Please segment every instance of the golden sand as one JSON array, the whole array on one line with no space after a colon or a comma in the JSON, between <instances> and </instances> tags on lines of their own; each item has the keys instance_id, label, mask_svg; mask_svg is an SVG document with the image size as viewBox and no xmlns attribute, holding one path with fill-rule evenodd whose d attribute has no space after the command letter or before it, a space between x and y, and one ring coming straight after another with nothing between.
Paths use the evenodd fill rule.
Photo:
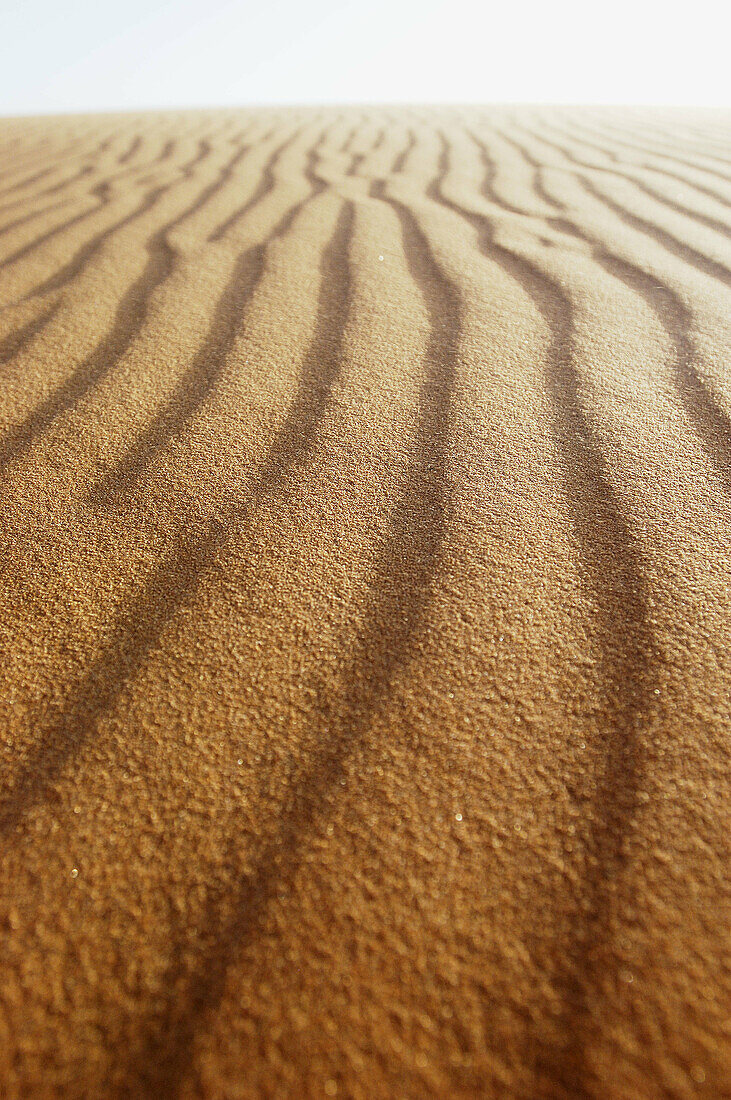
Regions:
<instances>
[{"instance_id":1,"label":"golden sand","mask_svg":"<svg viewBox=\"0 0 731 1100\"><path fill-rule=\"evenodd\" d=\"M731 730L731 119L722 113L350 108L11 119L0 122L0 409L1 542L0 1091L3 1097L410 1098L713 1098L728 1095L728 737Z\"/></svg>"}]
</instances>

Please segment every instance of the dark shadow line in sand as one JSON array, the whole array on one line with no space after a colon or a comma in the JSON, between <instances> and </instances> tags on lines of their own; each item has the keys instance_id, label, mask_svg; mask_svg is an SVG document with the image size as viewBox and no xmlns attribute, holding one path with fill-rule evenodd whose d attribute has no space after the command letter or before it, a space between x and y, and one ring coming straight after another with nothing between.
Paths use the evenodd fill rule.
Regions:
<instances>
[{"instance_id":1,"label":"dark shadow line in sand","mask_svg":"<svg viewBox=\"0 0 731 1100\"><path fill-rule=\"evenodd\" d=\"M143 1027L143 1046L126 1067L119 1095L176 1096L178 1084L188 1072L193 1052L192 1044L200 1017L220 1000L233 951L237 950L246 934L246 925L271 898L273 842L268 841L258 862L254 878L244 880L236 900L236 918L228 925L222 916L226 899L213 890L207 902L205 928L215 941L213 948L197 954L194 972L187 977L184 995L179 991L170 997L161 1024L156 1016ZM313 388L300 385L287 421L272 443L246 503L232 510L228 518L237 522L236 538L240 538L242 522L270 495L281 490L314 445L317 429L326 411L330 390L340 370L349 291L348 255L353 213L351 204L344 204L332 237L320 256L321 288L314 335L303 361L303 371ZM178 557L186 573L194 578L188 590L170 602L176 607L189 597L216 549L223 549L231 536L223 535L213 543L199 539L183 547ZM170 971L179 981L183 949L188 938L184 935L172 938ZM295 437L291 429L299 411L304 419L302 433ZM237 834L230 835L229 842L234 850ZM279 829L274 836L286 840Z\"/></svg>"},{"instance_id":2,"label":"dark shadow line in sand","mask_svg":"<svg viewBox=\"0 0 731 1100\"><path fill-rule=\"evenodd\" d=\"M217 191L226 168L224 168L216 181L207 186L190 206L153 234L146 244L149 259L141 275L128 289L120 301L111 330L64 383L55 390L19 424L8 432L0 442L0 471L25 452L35 438L47 428L57 416L68 411L93 389L100 380L111 372L138 335L146 318L152 293L172 274L176 254L166 239L168 233L197 211ZM42 328L42 323L35 328L30 326L21 343L21 347Z\"/></svg>"},{"instance_id":3,"label":"dark shadow line in sand","mask_svg":"<svg viewBox=\"0 0 731 1100\"><path fill-rule=\"evenodd\" d=\"M50 307L18 329L12 332L0 342L0 364L5 364L11 360L51 321L58 311L61 303L58 299ZM0 453L2 453L2 445L0 441Z\"/></svg>"},{"instance_id":4,"label":"dark shadow line in sand","mask_svg":"<svg viewBox=\"0 0 731 1100\"><path fill-rule=\"evenodd\" d=\"M254 872L242 879L231 917L222 926L220 913L226 899L213 891L207 907L205 929L216 928L210 948L199 956L187 982L188 997L171 1000L166 1018L152 1027L143 1051L136 1057L121 1094L177 1096L180 1085L191 1073L195 1033L221 1002L231 965L258 938L275 894L294 879L311 836L327 810L349 758L363 748L374 719L387 702L395 675L409 660L411 644L426 615L438 566L451 499L447 470L452 398L459 342L461 308L458 293L436 265L426 239L410 209L385 195L383 180L372 183L371 196L390 202L399 219L404 251L411 274L427 308L429 331L419 403L418 423L401 494L391 513L391 533L377 545L364 624L351 647L352 656L342 675L341 690L323 704L317 719L320 742L291 784L288 803L271 830L262 834L258 847ZM296 420L304 421L306 433L312 430L309 392L303 388L292 413L264 466L266 491L271 492L302 458L303 445L296 438ZM171 973L184 953L180 941L173 953ZM335 378L338 368L333 363L329 374Z\"/></svg>"},{"instance_id":5,"label":"dark shadow line in sand","mask_svg":"<svg viewBox=\"0 0 731 1100\"><path fill-rule=\"evenodd\" d=\"M728 122L722 123L721 129L715 132L693 125L686 118L683 122L683 139L686 149L690 152L704 156L708 155L713 156L719 153L730 153L731 145L728 133ZM677 150L677 126L669 129L667 125L659 126L653 122L653 134L664 146ZM634 125L629 132L635 136L640 137ZM722 157L723 163L731 164L727 157Z\"/></svg>"},{"instance_id":6,"label":"dark shadow line in sand","mask_svg":"<svg viewBox=\"0 0 731 1100\"><path fill-rule=\"evenodd\" d=\"M96 214L112 200L111 183L123 176L138 169L124 169L91 188L90 194L99 200L96 205L79 213L27 242L8 255L0 258L0 270L23 258L35 249L42 246L55 237ZM117 228L127 224L154 204L158 195L169 189L178 180L174 180L147 193L136 210L98 236L101 243ZM23 300L55 287L60 273L44 281L25 295ZM82 257L77 266L75 257L61 271L69 267L73 276L84 261ZM80 253L85 255L86 250L98 239L94 238L88 245L83 246ZM153 163L159 163L166 158L161 155ZM195 159L200 159L201 154L200 150Z\"/></svg>"},{"instance_id":7,"label":"dark shadow line in sand","mask_svg":"<svg viewBox=\"0 0 731 1100\"><path fill-rule=\"evenodd\" d=\"M164 240L152 238L148 243L149 259L142 273L124 294L117 308L112 329L68 378L4 436L0 443L0 471L26 452L36 438L46 430L58 416L69 411L109 373L135 340L146 318L150 298L155 290L171 273L174 262L174 252ZM25 343L41 328L42 324L25 334Z\"/></svg>"},{"instance_id":8,"label":"dark shadow line in sand","mask_svg":"<svg viewBox=\"0 0 731 1100\"><path fill-rule=\"evenodd\" d=\"M731 183L728 171L711 168L680 155L680 151L677 146L660 140L660 144L673 149L673 153L657 151L648 144L648 133L645 129L640 140L632 140L641 136L635 130L622 128L605 121L603 125L587 126L586 121L579 123L573 118L569 120L569 126L577 127L584 132L588 132L601 139L651 155L673 160L686 167L694 167L718 177L725 183ZM695 158L709 159L725 165L731 165L731 161L726 158L692 149L691 153ZM650 141L654 140L650 134Z\"/></svg>"},{"instance_id":9,"label":"dark shadow line in sand","mask_svg":"<svg viewBox=\"0 0 731 1100\"><path fill-rule=\"evenodd\" d=\"M50 240L100 211L111 200L106 183L100 183L92 188L90 194L99 200L95 205L76 214L67 219L62 223L47 230L43 233L15 249L14 251L0 259L0 271L28 255L31 251L42 246Z\"/></svg>"},{"instance_id":10,"label":"dark shadow line in sand","mask_svg":"<svg viewBox=\"0 0 731 1100\"><path fill-rule=\"evenodd\" d=\"M176 139L169 139L163 146L157 158L153 161L153 165L163 163L167 160L172 158L173 154L178 143Z\"/></svg>"},{"instance_id":11,"label":"dark shadow line in sand","mask_svg":"<svg viewBox=\"0 0 731 1100\"><path fill-rule=\"evenodd\" d=\"M278 491L304 462L311 452L342 367L342 347L351 294L351 280L349 254L354 216L352 204L346 201L342 208L331 239L323 251L319 260L320 284L315 329L300 368L296 391L287 416L272 442L254 480L250 496L255 506ZM290 228L296 212L325 186L319 179L312 196L301 203L283 225L278 226L275 236L281 236Z\"/></svg>"},{"instance_id":12,"label":"dark shadow line in sand","mask_svg":"<svg viewBox=\"0 0 731 1100\"><path fill-rule=\"evenodd\" d=\"M350 159L351 163L344 173L344 177L354 177L362 179L371 179L371 177L360 175L360 169L364 161L370 157L380 149L385 138L386 129L382 128L377 132L375 137L366 151L357 153L350 153Z\"/></svg>"},{"instance_id":13,"label":"dark shadow line in sand","mask_svg":"<svg viewBox=\"0 0 731 1100\"><path fill-rule=\"evenodd\" d=\"M531 182L533 190L540 200L555 209L562 209L563 207L545 188L543 177L543 171L547 167L504 130L493 127L498 136L517 151L521 155L533 172Z\"/></svg>"},{"instance_id":14,"label":"dark shadow line in sand","mask_svg":"<svg viewBox=\"0 0 731 1100\"><path fill-rule=\"evenodd\" d=\"M5 203L0 206L0 214L12 208L33 203L42 198L59 192L70 187L79 180L93 174L94 170L93 165L85 165L71 176L55 184L42 189L29 196L24 196L11 202ZM69 201L70 197L66 196L59 200L59 204ZM43 208L44 212L56 208L57 204ZM7 224L2 231L7 231Z\"/></svg>"},{"instance_id":15,"label":"dark shadow line in sand","mask_svg":"<svg viewBox=\"0 0 731 1100\"><path fill-rule=\"evenodd\" d=\"M192 595L212 557L228 540L225 527L218 519L201 525L193 536L183 523L174 546L152 570L139 595L114 626L100 657L85 677L58 718L48 724L40 742L25 763L9 797L0 804L0 831L11 830L47 792L73 752L87 740L98 722L113 706L157 642L165 626L183 602ZM230 350L240 321L240 315L231 316L227 297L235 291L231 282L213 319L206 342L209 358L223 361ZM349 222L341 216L332 247L343 250L343 236L349 229ZM229 510L228 520L239 520L247 515L252 505L248 502ZM328 316L322 318L313 346L313 354L322 352L322 325L331 319L329 309ZM333 261L327 251L322 261L326 266Z\"/></svg>"},{"instance_id":16,"label":"dark shadow line in sand","mask_svg":"<svg viewBox=\"0 0 731 1100\"><path fill-rule=\"evenodd\" d=\"M721 182L729 184L728 177L714 168L686 160L680 156L661 152L648 147L646 140L641 143L632 140L625 130L621 135L611 136L583 121L573 118L567 121L568 129L564 126L563 132L569 136L575 136L575 140L579 140L588 147L604 153L615 163L625 166L633 162L627 160L627 150L634 154L640 153L661 160L667 160L678 165L682 168L691 168L716 178ZM608 145L607 141L614 145Z\"/></svg>"},{"instance_id":17,"label":"dark shadow line in sand","mask_svg":"<svg viewBox=\"0 0 731 1100\"><path fill-rule=\"evenodd\" d=\"M173 393L125 455L108 473L90 495L89 503L103 507L116 503L129 492L161 450L182 430L211 394L223 368L226 356L212 354L207 342L176 385ZM273 243L287 234L293 222L303 208L328 186L317 174L317 159L328 128L326 128L306 155L305 175L310 185L311 193L292 207L280 220L265 241L248 249L241 255L218 308L223 318L233 318L232 340L238 325L238 318L260 280L263 273L266 254ZM346 175L353 175L362 161L363 153L351 156L351 165ZM264 200L276 183L273 175L271 184L260 193L259 202ZM276 151L264 172L271 171L278 156ZM300 425L295 424L293 429L300 437L304 434ZM297 417L302 417L304 407L297 404ZM303 370L303 377L307 375L307 386L312 381L307 371Z\"/></svg>"},{"instance_id":18,"label":"dark shadow line in sand","mask_svg":"<svg viewBox=\"0 0 731 1100\"><path fill-rule=\"evenodd\" d=\"M591 999L596 993L603 968L596 957L609 947L613 881L626 866L625 845L638 803L638 789L643 767L643 753L639 741L639 724L649 704L649 673L655 654L648 619L648 596L641 555L609 476L601 440L586 413L582 382L576 363L573 307L562 286L532 261L496 241L492 224L482 215L466 210L443 194L439 185L432 196L474 225L482 254L498 263L524 290L551 333L546 359L546 384L552 407L552 429L586 585L600 632L603 689L612 719L607 735L602 775L596 778L595 795L581 799L591 815L585 824L584 903L567 935L565 950L556 953L567 961L557 965L553 984L561 996L560 1048L538 1049L533 1070L585 1095L591 1078L588 1056L590 1047Z\"/></svg>"},{"instance_id":19,"label":"dark shadow line in sand","mask_svg":"<svg viewBox=\"0 0 731 1100\"><path fill-rule=\"evenodd\" d=\"M575 167L615 176L626 181L653 200L676 213L727 237L731 237L731 226L669 198L627 172L618 169L606 168L594 165L578 158L571 150L544 136L535 134L527 126L520 127L531 139L539 141L558 152Z\"/></svg>"},{"instance_id":20,"label":"dark shadow line in sand","mask_svg":"<svg viewBox=\"0 0 731 1100\"><path fill-rule=\"evenodd\" d=\"M340 149L335 151L345 156L349 151L350 146L360 128L357 122L350 130L341 144Z\"/></svg>"},{"instance_id":21,"label":"dark shadow line in sand","mask_svg":"<svg viewBox=\"0 0 731 1100\"><path fill-rule=\"evenodd\" d=\"M59 167L59 163L55 162L11 185L0 190L0 197L11 194L43 179L54 171ZM29 196L24 196L19 199L13 200L9 203L3 203L3 209L7 206L18 202L27 201Z\"/></svg>"},{"instance_id":22,"label":"dark shadow line in sand","mask_svg":"<svg viewBox=\"0 0 731 1100\"><path fill-rule=\"evenodd\" d=\"M658 318L671 343L672 365L678 388L678 394L704 448L726 490L731 492L731 421L707 382L703 378L696 365L699 355L693 335L694 324L691 310L668 285L649 272L612 252L601 239L589 233L570 218L567 205L546 194L546 197L563 216L546 218L546 224L588 243L593 258L613 277L618 279L643 298ZM514 145L528 160L529 154L517 140ZM522 128L528 136L536 138L527 128Z\"/></svg>"},{"instance_id":23,"label":"dark shadow line in sand","mask_svg":"<svg viewBox=\"0 0 731 1100\"><path fill-rule=\"evenodd\" d=\"M132 211L94 236L79 249L69 261L48 278L37 285L25 295L24 300L63 288L73 279L80 274L88 263L118 231L127 227L154 208L162 197L184 180L191 179L196 168L210 155L211 147L207 141L201 139L198 151L188 163L182 166L178 177L168 183L157 186L146 192L141 201ZM110 201L107 196L104 201Z\"/></svg>"},{"instance_id":24,"label":"dark shadow line in sand","mask_svg":"<svg viewBox=\"0 0 731 1100\"><path fill-rule=\"evenodd\" d=\"M487 145L473 130L467 130L468 135L477 147L480 153L485 173L481 188L483 196L497 203L506 211L522 215L526 213L523 209L512 204L503 198L498 198L495 189L495 185L497 170L497 165L491 154Z\"/></svg>"},{"instance_id":25,"label":"dark shadow line in sand","mask_svg":"<svg viewBox=\"0 0 731 1100\"><path fill-rule=\"evenodd\" d=\"M247 249L240 255L230 279L216 308L214 323L205 342L175 387L173 392L147 428L140 434L124 456L103 478L90 495L89 503L99 506L107 506L120 502L152 462L156 454L178 435L211 394L224 366L240 326L242 313L262 277L267 253L272 244L286 234L299 213L326 186L316 175L314 166L318 149L324 137L324 131L307 155L308 165L304 173L311 184L311 192L287 211L264 241Z\"/></svg>"},{"instance_id":26,"label":"dark shadow line in sand","mask_svg":"<svg viewBox=\"0 0 731 1100\"><path fill-rule=\"evenodd\" d=\"M416 137L413 129L408 129L408 141L406 146L396 157L391 168L389 175L393 177L402 174L407 160L416 145Z\"/></svg>"},{"instance_id":27,"label":"dark shadow line in sand","mask_svg":"<svg viewBox=\"0 0 731 1100\"><path fill-rule=\"evenodd\" d=\"M603 153L614 163L620 167L635 167L639 170L653 173L682 184L690 188L724 206L731 207L731 199L718 192L682 175L657 165L640 162L636 164L631 164L619 157L609 149L572 132L564 130L560 132L576 142ZM517 128L521 128L519 124L513 121L513 125ZM543 141L542 136L539 140Z\"/></svg>"},{"instance_id":28,"label":"dark shadow line in sand","mask_svg":"<svg viewBox=\"0 0 731 1100\"><path fill-rule=\"evenodd\" d=\"M208 241L213 242L222 239L233 226L263 200L267 195L271 193L276 185L275 169L285 152L302 132L300 127L273 150L262 171L261 178L250 198L236 209L209 234Z\"/></svg>"},{"instance_id":29,"label":"dark shadow line in sand","mask_svg":"<svg viewBox=\"0 0 731 1100\"><path fill-rule=\"evenodd\" d=\"M192 594L210 558L229 540L222 525L218 519L200 526L196 537L183 527L173 549L168 551L156 567L127 614L120 616L100 657L74 693L71 702L55 722L50 723L40 743L23 766L10 796L0 801L0 834L15 827L34 804L40 800L73 751L74 743L83 744L97 722L114 704L127 682L131 680L158 639L164 627L188 594ZM231 349L241 320L240 312L231 313L231 298L236 295L239 311L246 305L233 278L228 284L214 314L204 344L209 365L215 362L219 371ZM346 207L330 245L346 252L350 242L341 236L351 231ZM275 231L281 237L309 197L290 210ZM229 520L239 520L251 511L251 500L230 510ZM129 293L130 301L145 313L145 295L132 289ZM314 336L314 351L322 350L324 315ZM161 263L164 268L171 258L163 252L154 254L151 260ZM327 248L321 261L325 266L332 262ZM322 132L311 152L313 157L326 132ZM129 320L119 338L129 339ZM260 476L258 489L251 497L262 494L264 486ZM252 293L256 285L247 279L248 293ZM322 315L325 300L320 300L318 318ZM37 776L46 772L45 782L39 783ZM314 163L311 159L308 171L314 174ZM325 185L317 179L318 194ZM336 341L338 349L343 336L341 331ZM304 363L314 369L307 355Z\"/></svg>"},{"instance_id":30,"label":"dark shadow line in sand","mask_svg":"<svg viewBox=\"0 0 731 1100\"><path fill-rule=\"evenodd\" d=\"M20 197L9 202L0 204L0 212L23 203L34 201L43 196L56 193L69 187L79 180L98 171L96 163L104 150L104 146L108 146L109 142L104 142L95 153L89 154L90 162L78 169L73 175L30 195ZM44 176L56 169L59 165L53 165L38 176ZM118 165L122 162L118 160ZM67 197L64 201L69 201Z\"/></svg>"},{"instance_id":31,"label":"dark shadow line in sand","mask_svg":"<svg viewBox=\"0 0 731 1100\"><path fill-rule=\"evenodd\" d=\"M133 138L133 139L129 147L118 159L118 163L121 165L128 163L133 157L139 148L142 142L142 137L138 135Z\"/></svg>"},{"instance_id":32,"label":"dark shadow line in sand","mask_svg":"<svg viewBox=\"0 0 731 1100\"><path fill-rule=\"evenodd\" d=\"M549 219L554 227L582 239L590 245L592 258L611 276L618 279L643 299L658 318L671 343L671 365L676 379L678 395L703 447L726 491L731 493L731 422L696 366L699 355L693 336L694 325L691 310L669 286L637 265L619 257L568 219Z\"/></svg>"},{"instance_id":33,"label":"dark shadow line in sand","mask_svg":"<svg viewBox=\"0 0 731 1100\"><path fill-rule=\"evenodd\" d=\"M364 161L380 150L383 145L388 128L384 127L377 130L375 135L367 148L362 152L354 153L350 152L350 164L343 174L346 177L354 177L372 180L371 176L364 176L360 174L360 169Z\"/></svg>"},{"instance_id":34,"label":"dark shadow line in sand","mask_svg":"<svg viewBox=\"0 0 731 1100\"><path fill-rule=\"evenodd\" d=\"M67 162L75 160L82 156L95 161L103 154L111 139L94 147L88 154L76 153L69 153L59 159L54 159L53 163L47 165L43 168L5 188L0 189L0 197L11 194L44 178L63 167ZM45 192L36 192L34 196L22 196L11 201L2 203L2 209L37 196ZM92 170L91 163L80 171L87 172ZM75 144L81 144L83 139L79 139ZM65 185L63 180L61 186Z\"/></svg>"},{"instance_id":35,"label":"dark shadow line in sand","mask_svg":"<svg viewBox=\"0 0 731 1100\"><path fill-rule=\"evenodd\" d=\"M373 153L381 150L385 140L388 128L387 126L384 126L379 129L375 142L371 151ZM360 165L359 161L358 168Z\"/></svg>"},{"instance_id":36,"label":"dark shadow line in sand","mask_svg":"<svg viewBox=\"0 0 731 1100\"><path fill-rule=\"evenodd\" d=\"M0 227L0 237L23 225L33 220L58 209L66 204L67 199L61 199L40 208L29 211L14 218Z\"/></svg>"},{"instance_id":37,"label":"dark shadow line in sand","mask_svg":"<svg viewBox=\"0 0 731 1100\"><path fill-rule=\"evenodd\" d=\"M427 188L425 192L428 198L451 209L461 217L467 219L474 228L482 227L477 239L482 240L486 223L486 216L468 211L460 205L444 197L442 187L451 162L448 153L450 147L445 134L441 131L436 132L441 145L439 162L440 168L438 175ZM478 149L485 171L478 194L507 213L523 216L532 216L530 212L506 201L495 189L496 166L487 147L472 130L465 128L466 135Z\"/></svg>"},{"instance_id":38,"label":"dark shadow line in sand","mask_svg":"<svg viewBox=\"0 0 731 1100\"><path fill-rule=\"evenodd\" d=\"M703 274L719 281L725 285L731 286L731 271L723 264L708 257L664 229L636 214L602 192L589 180L577 172L576 177L587 192L613 212L621 220L632 228L655 240L660 245Z\"/></svg>"},{"instance_id":39,"label":"dark shadow line in sand","mask_svg":"<svg viewBox=\"0 0 731 1100\"><path fill-rule=\"evenodd\" d=\"M724 265L710 258L656 224L631 211L599 190L593 183L579 172L575 172L574 176L586 192L609 209L627 225L649 237L667 250L698 270L703 274L716 279L726 285L731 285L731 271Z\"/></svg>"},{"instance_id":40,"label":"dark shadow line in sand","mask_svg":"<svg viewBox=\"0 0 731 1100\"><path fill-rule=\"evenodd\" d=\"M223 549L231 536L218 520L202 524L194 534L183 526L174 546L154 568L141 591L109 635L101 657L89 671L58 718L46 726L42 741L26 762L9 798L4 799L0 815L3 830L12 829L41 798L48 797L52 784L69 759L93 733L102 717L113 708L152 650L175 612L192 596L216 553ZM332 238L321 257L323 280L315 335L304 361L309 376L325 368L332 383L341 361L341 344L346 315L342 302L349 289L342 263L347 262L352 207L344 205ZM289 424L284 438L275 440L258 486L259 498L283 484L295 464L315 442L303 434L293 448ZM187 1064L187 1035L183 1020L162 1043L157 1035L149 1044L158 1057L154 1066L144 1062L144 1076L152 1075L162 1086L176 1071L176 1066ZM326 407L328 391L325 381L316 388L318 408L313 408L311 392L305 395L306 431L315 432ZM189 996L199 998L203 989L212 995L218 972L215 959L206 958ZM229 510L228 520L241 525L253 506L248 502ZM218 351L224 356L230 338L227 331ZM131 1072L136 1089L139 1073L136 1066ZM194 1011L196 1000L184 1006L186 1013ZM175 1067L168 1057L172 1045L175 1049ZM336 333L330 336L329 327L334 318ZM169 1009L181 1008L176 999ZM216 906L212 913L215 928Z\"/></svg>"}]
</instances>

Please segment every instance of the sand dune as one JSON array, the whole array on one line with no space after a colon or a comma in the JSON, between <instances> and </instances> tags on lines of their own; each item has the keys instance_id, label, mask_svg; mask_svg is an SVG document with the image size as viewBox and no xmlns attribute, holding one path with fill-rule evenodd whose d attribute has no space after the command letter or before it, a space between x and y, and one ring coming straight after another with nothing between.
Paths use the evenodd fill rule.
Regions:
<instances>
[{"instance_id":1,"label":"sand dune","mask_svg":"<svg viewBox=\"0 0 731 1100\"><path fill-rule=\"evenodd\" d=\"M531 108L234 110L0 121L0 406L2 683L0 1091L10 1097L688 1098L728 1096L728 735L731 728L731 150L728 114Z\"/></svg>"}]
</instances>

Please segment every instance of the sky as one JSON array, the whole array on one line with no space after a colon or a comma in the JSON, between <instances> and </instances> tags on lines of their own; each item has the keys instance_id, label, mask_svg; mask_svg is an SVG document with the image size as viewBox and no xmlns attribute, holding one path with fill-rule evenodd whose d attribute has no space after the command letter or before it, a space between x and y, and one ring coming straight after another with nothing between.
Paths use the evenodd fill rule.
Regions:
<instances>
[{"instance_id":1,"label":"sky","mask_svg":"<svg viewBox=\"0 0 731 1100\"><path fill-rule=\"evenodd\" d=\"M141 108L261 104L434 102L731 105L731 83L727 54L731 23L720 0L697 0L682 4L664 0L500 0L243 0L2 0L0 7L0 115Z\"/></svg>"}]
</instances>

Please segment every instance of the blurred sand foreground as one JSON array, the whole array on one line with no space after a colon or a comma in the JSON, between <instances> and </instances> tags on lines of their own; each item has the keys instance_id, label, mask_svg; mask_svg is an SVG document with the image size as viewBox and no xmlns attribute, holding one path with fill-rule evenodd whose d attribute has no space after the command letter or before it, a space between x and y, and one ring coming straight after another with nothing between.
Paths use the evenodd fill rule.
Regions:
<instances>
[{"instance_id":1,"label":"blurred sand foreground","mask_svg":"<svg viewBox=\"0 0 731 1100\"><path fill-rule=\"evenodd\" d=\"M731 118L715 113L351 108L12 119L0 122L0 533L2 682L0 686L0 1091L3 1097L422 1098L713 1098L728 1095L728 739L731 728Z\"/></svg>"}]
</instances>

